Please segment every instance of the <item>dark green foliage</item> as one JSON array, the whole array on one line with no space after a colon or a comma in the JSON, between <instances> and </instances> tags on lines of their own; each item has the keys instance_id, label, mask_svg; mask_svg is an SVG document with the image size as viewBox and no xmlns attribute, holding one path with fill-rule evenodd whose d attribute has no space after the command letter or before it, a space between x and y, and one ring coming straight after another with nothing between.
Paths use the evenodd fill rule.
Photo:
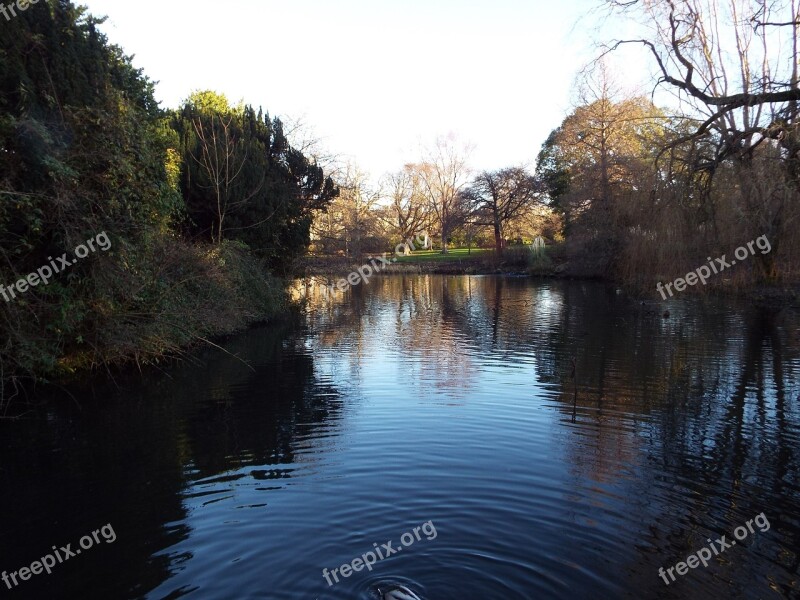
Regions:
<instances>
[{"instance_id":1,"label":"dark green foliage","mask_svg":"<svg viewBox=\"0 0 800 600\"><path fill-rule=\"evenodd\" d=\"M537 159L536 177L544 189L551 208L560 214L565 216L566 211L560 200L569 191L570 179L570 171L567 163L560 154L557 142L558 129L550 133L542 148Z\"/></svg>"},{"instance_id":2,"label":"dark green foliage","mask_svg":"<svg viewBox=\"0 0 800 600\"><path fill-rule=\"evenodd\" d=\"M319 166L290 145L284 133L281 121L248 106L238 109L227 106L224 97L210 92L202 92L194 95L174 117L174 126L180 137L180 150L182 167L181 188L188 212L187 230L194 237L218 243L225 239L241 240L276 268L282 268L307 247L310 241L310 227L314 210L324 209L338 193L336 187Z\"/></svg>"},{"instance_id":3,"label":"dark green foliage","mask_svg":"<svg viewBox=\"0 0 800 600\"><path fill-rule=\"evenodd\" d=\"M247 108L214 112L216 106L188 106L175 115L162 112L154 98L153 83L96 28L100 22L66 0L42 0L0 27L0 284L9 285L103 231L113 243L109 252L94 252L46 284L32 289L8 302L0 297L0 408L20 380L45 378L75 368L130 359L147 360L199 337L228 331L268 315L283 304L282 291L240 242L222 243L224 238L241 240L276 265L301 250L308 242L311 211L325 206L337 191L321 169L288 145L279 122ZM192 119L207 131L229 122L235 151L241 152L241 177L227 191L232 209L214 248L197 245L216 224L207 187L190 156L198 147ZM193 236L181 240L181 226Z\"/></svg>"},{"instance_id":4,"label":"dark green foliage","mask_svg":"<svg viewBox=\"0 0 800 600\"><path fill-rule=\"evenodd\" d=\"M54 373L66 349L78 341L94 337L99 323L95 310L99 302L114 307L119 298L93 286L90 279L102 265L119 257L118 248L144 246L179 210L180 197L168 182L165 157L167 143L151 82L130 65L130 61L97 30L98 21L66 1L41 1L0 27L0 284L9 285L100 232L106 231L115 243L109 255L92 254L46 285L32 290L10 302L0 301L4 344L0 349L0 360L4 376ZM125 267L136 270L135 255Z\"/></svg>"},{"instance_id":5,"label":"dark green foliage","mask_svg":"<svg viewBox=\"0 0 800 600\"><path fill-rule=\"evenodd\" d=\"M43 258L106 228L127 236L167 219L178 207L178 196L168 188L164 158L166 138L158 127L160 117L150 81L131 66L130 61L95 28L98 22L67 2L41 2L0 28L0 128L0 193L4 194L0 252L20 255L12 262L19 272L43 264Z\"/></svg>"}]
</instances>

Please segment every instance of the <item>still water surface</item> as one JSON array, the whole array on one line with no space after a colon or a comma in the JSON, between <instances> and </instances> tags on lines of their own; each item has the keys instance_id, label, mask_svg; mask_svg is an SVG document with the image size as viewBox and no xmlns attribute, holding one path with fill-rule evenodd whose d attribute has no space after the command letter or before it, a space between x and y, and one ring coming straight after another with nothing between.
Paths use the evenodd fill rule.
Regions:
<instances>
[{"instance_id":1,"label":"still water surface","mask_svg":"<svg viewBox=\"0 0 800 600\"><path fill-rule=\"evenodd\" d=\"M406 583L426 599L800 598L800 343L800 317L792 309L757 308L743 301L684 299L666 305L644 304L602 284L499 277L389 276L330 299L313 285L301 289L310 302L300 323L257 328L223 344L242 361L218 351L200 351L193 361L136 379L60 397L14 423L0 423L0 570L14 571L110 522L117 536L10 590L0 583L0 598L369 599L386 582ZM675 564L763 512L769 525L667 586L657 572ZM387 543L402 547L400 536L430 521L419 540L377 564L329 586L322 574Z\"/></svg>"}]
</instances>

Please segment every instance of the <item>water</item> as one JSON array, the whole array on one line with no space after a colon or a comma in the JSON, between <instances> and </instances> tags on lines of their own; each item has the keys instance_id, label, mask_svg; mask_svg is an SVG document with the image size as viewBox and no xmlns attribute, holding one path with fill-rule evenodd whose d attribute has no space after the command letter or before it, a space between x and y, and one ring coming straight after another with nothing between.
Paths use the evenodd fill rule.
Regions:
<instances>
[{"instance_id":1,"label":"water","mask_svg":"<svg viewBox=\"0 0 800 600\"><path fill-rule=\"evenodd\" d=\"M495 277L389 276L331 298L309 285L309 308L301 324L261 327L223 343L229 354L209 350L196 353L191 362L95 388L40 405L18 423L1 422L0 569L14 572L52 551L110 523L117 539L104 540L10 590L0 582L0 596L12 598L174 598L367 599L388 583L405 583L426 599L800 598L800 411L798 389L800 319L796 310L754 307L743 301L686 299L644 305L602 284ZM753 532L717 556L666 585L658 574L725 535L729 543L749 519ZM389 542L400 551L335 583L329 572Z\"/></svg>"}]
</instances>

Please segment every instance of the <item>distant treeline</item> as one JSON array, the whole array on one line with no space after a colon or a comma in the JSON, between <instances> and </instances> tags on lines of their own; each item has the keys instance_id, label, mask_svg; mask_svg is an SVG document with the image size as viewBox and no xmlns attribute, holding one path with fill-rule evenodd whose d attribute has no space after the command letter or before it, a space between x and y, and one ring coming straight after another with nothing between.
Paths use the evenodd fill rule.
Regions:
<instances>
[{"instance_id":1,"label":"distant treeline","mask_svg":"<svg viewBox=\"0 0 800 600\"><path fill-rule=\"evenodd\" d=\"M753 0L673 0L666 2L598 0L598 8L615 30L629 32L630 40L608 40L597 59L582 71L575 90L574 107L546 140L531 140L531 146L544 142L533 174L518 166L475 173L468 166L469 150L451 139L441 138L415 162L385 176L378 186L372 186L358 169L348 168L340 177L342 192L327 212L316 215L312 250L321 255L359 256L384 251L422 230L430 233L438 249L446 253L448 245L494 247L499 256L506 244L529 243L538 236L559 245L559 272L576 276L602 277L639 286L655 295L655 283L671 281L763 235L773 248L694 289L747 287L800 282L800 129L797 122L800 111L800 10L796 3ZM646 94L626 92L614 69L614 56L623 48L640 50L655 74Z\"/></svg>"},{"instance_id":2,"label":"distant treeline","mask_svg":"<svg viewBox=\"0 0 800 600\"><path fill-rule=\"evenodd\" d=\"M46 378L78 368L131 360L146 361L184 346L191 340L234 329L282 310L284 302L282 287L267 271L280 272L308 246L313 210L325 208L339 191L318 165L288 143L281 121L249 106L231 106L222 94L194 92L179 110L163 111L155 100L153 83L97 29L101 22L67 0L42 0L0 27L0 284L11 285L102 231L113 241L110 251L92 254L46 285L40 285L11 301L0 300L0 398L12 398L25 380Z\"/></svg>"}]
</instances>

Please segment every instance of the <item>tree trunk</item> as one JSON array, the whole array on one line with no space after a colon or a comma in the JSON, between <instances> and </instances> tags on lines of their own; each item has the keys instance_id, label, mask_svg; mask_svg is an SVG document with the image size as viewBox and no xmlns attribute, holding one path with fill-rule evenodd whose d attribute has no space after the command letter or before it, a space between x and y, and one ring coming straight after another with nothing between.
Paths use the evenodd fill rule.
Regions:
<instances>
[{"instance_id":1,"label":"tree trunk","mask_svg":"<svg viewBox=\"0 0 800 600\"><path fill-rule=\"evenodd\" d=\"M498 256L502 255L503 249L503 241L501 229L499 221L495 217L494 224L495 248Z\"/></svg>"},{"instance_id":2,"label":"tree trunk","mask_svg":"<svg viewBox=\"0 0 800 600\"><path fill-rule=\"evenodd\" d=\"M773 236L770 246L770 252L766 254L759 254L754 257L757 265L759 269L759 273L758 277L761 283L769 285L777 283L781 281L781 274L775 259L780 240Z\"/></svg>"}]
</instances>

